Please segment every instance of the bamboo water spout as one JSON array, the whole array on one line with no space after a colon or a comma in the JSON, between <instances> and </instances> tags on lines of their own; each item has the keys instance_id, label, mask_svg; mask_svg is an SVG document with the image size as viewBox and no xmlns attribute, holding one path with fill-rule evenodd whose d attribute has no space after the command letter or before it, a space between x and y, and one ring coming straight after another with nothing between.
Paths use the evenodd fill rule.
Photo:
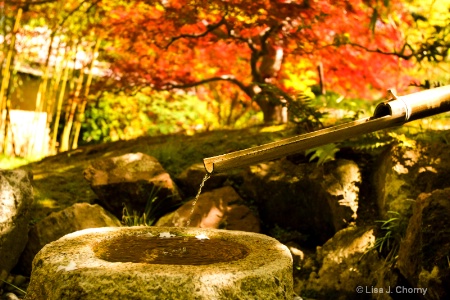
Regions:
<instances>
[{"instance_id":1,"label":"bamboo water spout","mask_svg":"<svg viewBox=\"0 0 450 300\"><path fill-rule=\"evenodd\" d=\"M212 157L204 159L204 165L207 173L211 174L245 166L264 161L275 159L300 152L309 149L355 136L391 127L402 125L411 121L445 112L450 111L450 85L402 96L398 96L389 90L390 99L378 105L376 108L373 116L336 126L258 146L222 155Z\"/></svg>"}]
</instances>

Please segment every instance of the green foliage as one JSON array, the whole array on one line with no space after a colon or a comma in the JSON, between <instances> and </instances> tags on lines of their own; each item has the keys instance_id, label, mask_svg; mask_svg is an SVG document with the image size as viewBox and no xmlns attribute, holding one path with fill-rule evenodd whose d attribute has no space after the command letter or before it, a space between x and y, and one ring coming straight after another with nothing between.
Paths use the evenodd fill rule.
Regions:
<instances>
[{"instance_id":1,"label":"green foliage","mask_svg":"<svg viewBox=\"0 0 450 300\"><path fill-rule=\"evenodd\" d=\"M208 110L214 115L214 119L211 125L212 128L231 128L235 129L247 127L261 123L263 119L263 114L257 107L255 103L250 103L244 98L248 97L232 86L228 84L219 83L215 82L208 85L209 93L205 93L201 96L208 104Z\"/></svg>"},{"instance_id":2,"label":"green foliage","mask_svg":"<svg viewBox=\"0 0 450 300\"><path fill-rule=\"evenodd\" d=\"M380 229L385 234L377 238L373 247L379 251L377 252L383 253L383 247L385 247L384 250L390 251L393 250L397 250L396 248L399 246L397 242L399 242L397 229L398 229L400 217L398 212L389 211L388 213L394 216L386 220L378 220L374 222L381 223Z\"/></svg>"},{"instance_id":3,"label":"green foliage","mask_svg":"<svg viewBox=\"0 0 450 300\"><path fill-rule=\"evenodd\" d=\"M304 131L313 131L322 127L323 127L322 120L326 115L326 113L319 111L318 107L313 104L312 98L304 94L298 94L294 97L289 100L288 106L290 121L294 123L300 129Z\"/></svg>"},{"instance_id":4,"label":"green foliage","mask_svg":"<svg viewBox=\"0 0 450 300\"><path fill-rule=\"evenodd\" d=\"M314 148L307 150L305 154L308 155L312 154L309 160L310 162L317 158L318 159L317 164L317 165L321 165L329 161L331 161L335 159L335 154L340 150L337 146L336 144L332 143L326 145Z\"/></svg>"},{"instance_id":5,"label":"green foliage","mask_svg":"<svg viewBox=\"0 0 450 300\"><path fill-rule=\"evenodd\" d=\"M405 233L407 227L408 221L407 217L401 216L398 212L392 211L388 211L389 218L385 220L378 220L374 222L380 223L378 236L375 241L374 245L366 251L366 253L375 250L383 256L385 257L387 262L393 265L397 260L400 243Z\"/></svg>"},{"instance_id":6,"label":"green foliage","mask_svg":"<svg viewBox=\"0 0 450 300\"><path fill-rule=\"evenodd\" d=\"M387 146L393 143L395 141L384 131L378 131L366 134L365 134L355 139L348 140L343 142L341 146L351 147L356 150L360 151L371 152L382 150Z\"/></svg>"},{"instance_id":7,"label":"green foliage","mask_svg":"<svg viewBox=\"0 0 450 300\"><path fill-rule=\"evenodd\" d=\"M163 92L157 93L153 93L148 91L129 96L122 94L105 93L95 102L91 102L86 109L86 120L83 126L83 131L82 138L84 143L92 143L105 142L135 138L144 135L150 135L171 134L181 132L191 134L199 130L205 129L210 121L211 117L206 108L206 104L194 96L185 94L179 94Z\"/></svg>"},{"instance_id":8,"label":"green foliage","mask_svg":"<svg viewBox=\"0 0 450 300\"><path fill-rule=\"evenodd\" d=\"M341 142L337 144L333 143L310 149L305 152L306 155L310 155L310 161L318 159L317 165L321 165L326 162L334 160L336 154L341 148L348 147L358 151L369 152L374 154L378 151L382 151L387 146L395 143L402 147L414 148L416 144L413 134L403 133L404 129L400 128L396 129L382 130L366 134L347 140Z\"/></svg>"},{"instance_id":9,"label":"green foliage","mask_svg":"<svg viewBox=\"0 0 450 300\"><path fill-rule=\"evenodd\" d=\"M352 121L365 117L371 116L376 106L374 102L359 98L346 98L343 96L332 91L327 91L326 95L320 95L315 98L311 99L313 105L320 108L324 113L324 117L323 122L329 125L337 125L341 123Z\"/></svg>"},{"instance_id":10,"label":"green foliage","mask_svg":"<svg viewBox=\"0 0 450 300\"><path fill-rule=\"evenodd\" d=\"M144 112L148 115L151 121L151 125L147 129L147 133L150 135L169 134L179 132L184 132L191 134L198 130L204 129L212 117L207 110L206 104L193 95L167 93L162 97L154 97L150 104L144 108Z\"/></svg>"},{"instance_id":11,"label":"green foliage","mask_svg":"<svg viewBox=\"0 0 450 300\"><path fill-rule=\"evenodd\" d=\"M387 134L390 138L401 146L404 147L410 148L414 148L416 144L415 140L402 133L398 133L394 131L388 131Z\"/></svg>"},{"instance_id":12,"label":"green foliage","mask_svg":"<svg viewBox=\"0 0 450 300\"><path fill-rule=\"evenodd\" d=\"M450 131L447 129L448 127L450 117L449 114L441 114L429 118L418 120L406 125L402 126L402 132L408 137L417 141L421 141L427 143L439 143L450 144Z\"/></svg>"},{"instance_id":13,"label":"green foliage","mask_svg":"<svg viewBox=\"0 0 450 300\"><path fill-rule=\"evenodd\" d=\"M415 147L415 141L412 136L408 134L402 133L402 128L398 128L396 129L392 129L382 130L366 134L344 141L339 145L342 147L350 147L356 150L361 151L375 153L384 150L388 146L395 143L399 145L399 146L411 148Z\"/></svg>"},{"instance_id":14,"label":"green foliage","mask_svg":"<svg viewBox=\"0 0 450 300\"><path fill-rule=\"evenodd\" d=\"M333 92L329 92L325 95L321 95L304 101L310 105L317 107L321 107L322 115L316 115L317 119L329 126L334 126L339 124L353 121L372 114L374 107L373 103L363 99L347 99ZM326 162L334 160L337 152L344 147L351 147L357 150L368 151L374 151L394 142L396 137L400 140L404 137L396 136L393 132L392 136L388 131L370 133L337 143L332 143L307 150L305 154L310 155L310 161L317 159L317 164L321 165Z\"/></svg>"},{"instance_id":15,"label":"green foliage","mask_svg":"<svg viewBox=\"0 0 450 300\"><path fill-rule=\"evenodd\" d=\"M276 239L282 243L286 243L290 241L300 242L304 242L307 238L305 235L297 231L284 228L283 228L278 225L276 223L274 227L270 229L269 235Z\"/></svg>"},{"instance_id":16,"label":"green foliage","mask_svg":"<svg viewBox=\"0 0 450 300\"><path fill-rule=\"evenodd\" d=\"M157 201L158 197L156 196L159 190L154 188L153 188L149 195L148 200L145 207L143 212L141 213L134 210L130 214L129 210L125 204L124 205L122 219L122 224L126 226L152 226L156 222L156 218L157 210L159 206L162 202L161 201Z\"/></svg>"}]
</instances>

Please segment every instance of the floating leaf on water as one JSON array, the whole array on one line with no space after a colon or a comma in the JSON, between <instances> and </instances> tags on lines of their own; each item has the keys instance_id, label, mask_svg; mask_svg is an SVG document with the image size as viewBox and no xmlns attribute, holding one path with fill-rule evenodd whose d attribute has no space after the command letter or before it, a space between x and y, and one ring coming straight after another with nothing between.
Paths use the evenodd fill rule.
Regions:
<instances>
[{"instance_id":1,"label":"floating leaf on water","mask_svg":"<svg viewBox=\"0 0 450 300\"><path fill-rule=\"evenodd\" d=\"M177 236L174 234L169 233L171 232L161 232L159 235L160 238L169 238Z\"/></svg>"}]
</instances>

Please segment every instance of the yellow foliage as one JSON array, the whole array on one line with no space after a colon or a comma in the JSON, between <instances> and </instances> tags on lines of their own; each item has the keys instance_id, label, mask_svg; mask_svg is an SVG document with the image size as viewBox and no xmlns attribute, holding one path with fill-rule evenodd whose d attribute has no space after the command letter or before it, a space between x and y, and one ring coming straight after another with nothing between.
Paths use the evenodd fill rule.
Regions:
<instances>
[{"instance_id":1,"label":"yellow foliage","mask_svg":"<svg viewBox=\"0 0 450 300\"><path fill-rule=\"evenodd\" d=\"M156 3L155 5L155 9L162 12L165 10L164 5L163 7L160 3Z\"/></svg>"},{"instance_id":2,"label":"yellow foliage","mask_svg":"<svg viewBox=\"0 0 450 300\"><path fill-rule=\"evenodd\" d=\"M283 67L288 78L283 81L286 88L291 88L308 96L312 98L315 97L311 90L311 86L317 83L317 78L318 76L312 63L305 59L303 59L294 63L292 62L286 62Z\"/></svg>"},{"instance_id":3,"label":"yellow foliage","mask_svg":"<svg viewBox=\"0 0 450 300\"><path fill-rule=\"evenodd\" d=\"M287 124L280 124L282 125L277 125L265 127L260 130L260 133L272 132L276 132L286 130L287 128Z\"/></svg>"}]
</instances>

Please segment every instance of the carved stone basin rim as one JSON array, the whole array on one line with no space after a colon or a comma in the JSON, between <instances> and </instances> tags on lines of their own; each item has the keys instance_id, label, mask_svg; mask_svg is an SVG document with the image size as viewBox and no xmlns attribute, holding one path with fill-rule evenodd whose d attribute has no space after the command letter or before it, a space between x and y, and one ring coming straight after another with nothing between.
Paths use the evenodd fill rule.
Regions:
<instances>
[{"instance_id":1,"label":"carved stone basin rim","mask_svg":"<svg viewBox=\"0 0 450 300\"><path fill-rule=\"evenodd\" d=\"M155 227L110 227L88 229L69 234L56 241L45 246L35 257L29 286L26 299L87 299L229 299L235 297L239 299L291 299L293 295L292 258L288 248L272 238L261 234L247 232L197 228ZM208 253L207 262L198 264L186 264L187 257L185 252L194 256L189 259L204 261L204 254ZM177 262L156 260L161 258L165 259L172 256L179 256ZM194 237L202 234L210 240L198 240ZM147 247L147 243L157 242L161 243L154 247ZM213 246L207 249L201 248L208 245ZM114 258L114 250L119 257ZM226 248L219 251L218 247ZM223 261L224 256L230 256Z\"/></svg>"}]
</instances>

